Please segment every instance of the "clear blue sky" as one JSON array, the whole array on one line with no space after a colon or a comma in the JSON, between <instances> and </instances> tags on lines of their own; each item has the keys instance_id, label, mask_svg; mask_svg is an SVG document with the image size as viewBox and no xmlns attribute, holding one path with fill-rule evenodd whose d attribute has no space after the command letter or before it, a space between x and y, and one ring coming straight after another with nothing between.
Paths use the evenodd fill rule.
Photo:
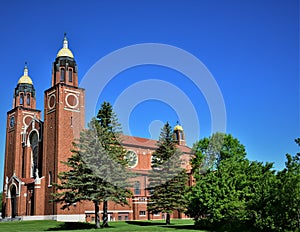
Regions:
<instances>
[{"instance_id":1,"label":"clear blue sky","mask_svg":"<svg viewBox=\"0 0 300 232\"><path fill-rule=\"evenodd\" d=\"M284 168L285 153L295 154L299 150L293 141L299 134L299 0L227 0L223 1L211 0L178 1L174 0L130 1L101 0L97 1L37 1L0 1L0 62L1 84L0 125L0 183L2 187L5 138L6 112L11 109L13 92L23 71L24 61L28 62L29 72L37 92L37 108L43 110L44 99L43 92L50 87L52 63L62 45L63 33L67 32L70 47L74 54L79 68L79 81L83 78L91 67L101 58L118 49L131 45L146 43L158 43L171 45L182 49L198 58L208 69L216 81L223 96L227 113L226 132L239 139L246 147L249 159L253 160L274 162L277 169ZM155 65L144 65L126 70L118 74L105 88L101 93L99 101L107 100L114 103L123 91L139 81L156 79L170 83L187 96L195 109L199 119L200 133L195 136L196 131L186 131L187 136L194 134L188 141L189 146L193 144L193 137L199 139L211 135L211 116L208 104L201 91L184 74L172 69ZM178 120L184 121L178 116L182 110L169 105L168 100L160 101L153 97L133 108L127 124L132 135L151 138L158 135L157 127L167 120L174 126ZM143 90L136 90L139 95L145 94ZM160 89L153 86L153 94Z\"/></svg>"}]
</instances>

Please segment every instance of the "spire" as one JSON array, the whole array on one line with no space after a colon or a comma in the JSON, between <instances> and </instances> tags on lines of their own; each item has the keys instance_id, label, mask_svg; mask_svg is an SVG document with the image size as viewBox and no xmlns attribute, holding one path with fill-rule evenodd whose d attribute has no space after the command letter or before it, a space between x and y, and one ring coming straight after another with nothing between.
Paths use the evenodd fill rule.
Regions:
<instances>
[{"instance_id":1,"label":"spire","mask_svg":"<svg viewBox=\"0 0 300 232\"><path fill-rule=\"evenodd\" d=\"M23 75L24 76L21 76L18 82L18 84L30 84L32 85L33 83L31 79L28 75L28 71L27 62L25 62L24 70Z\"/></svg>"},{"instance_id":2,"label":"spire","mask_svg":"<svg viewBox=\"0 0 300 232\"><path fill-rule=\"evenodd\" d=\"M64 33L63 46L59 51L57 54L57 57L67 57L74 58L74 57L71 51L68 47L68 41L66 35L66 33Z\"/></svg>"},{"instance_id":3,"label":"spire","mask_svg":"<svg viewBox=\"0 0 300 232\"><path fill-rule=\"evenodd\" d=\"M28 70L27 63L25 60L24 72L23 76L28 76Z\"/></svg>"},{"instance_id":4,"label":"spire","mask_svg":"<svg viewBox=\"0 0 300 232\"><path fill-rule=\"evenodd\" d=\"M68 49L68 41L66 35L66 33L64 33L63 47L64 48Z\"/></svg>"}]
</instances>

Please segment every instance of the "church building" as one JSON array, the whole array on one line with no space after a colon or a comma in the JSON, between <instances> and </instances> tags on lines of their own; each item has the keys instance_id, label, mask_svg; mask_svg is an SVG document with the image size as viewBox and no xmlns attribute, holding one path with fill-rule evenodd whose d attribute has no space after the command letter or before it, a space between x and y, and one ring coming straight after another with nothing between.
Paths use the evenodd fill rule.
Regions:
<instances>
[{"instance_id":1,"label":"church building","mask_svg":"<svg viewBox=\"0 0 300 232\"><path fill-rule=\"evenodd\" d=\"M66 161L71 155L72 142L79 137L80 131L84 128L85 112L85 90L78 86L78 68L72 52L68 47L68 41L65 35L63 42L63 46L59 51L52 65L52 79L50 88L44 91L44 120L41 119L41 110L36 109L36 92L26 64L24 68L24 73L20 78L14 91L12 109L7 112L3 194L2 199L2 218L19 218L25 220L41 220L46 219L64 221L94 221L94 204L90 202L80 202L72 205L67 209L63 210L60 203L51 202L52 195L56 190L52 183L58 183L58 173L67 170L65 165L60 161ZM148 173L151 168L151 156L157 147L157 141L149 139L123 135L122 145L128 150L127 154L130 158L130 168L139 175L134 179L132 188L133 196L129 201L129 206L121 206L112 202L108 203L109 220L132 220L163 219L165 215L161 213L151 214L147 212L147 202L151 194L147 189L148 183ZM190 174L189 158L191 154L191 150L185 143L184 129L178 124L174 129L178 147L182 152L182 165ZM186 217L183 213L173 212L171 217L176 218ZM191 175L188 184L192 184Z\"/></svg>"}]
</instances>

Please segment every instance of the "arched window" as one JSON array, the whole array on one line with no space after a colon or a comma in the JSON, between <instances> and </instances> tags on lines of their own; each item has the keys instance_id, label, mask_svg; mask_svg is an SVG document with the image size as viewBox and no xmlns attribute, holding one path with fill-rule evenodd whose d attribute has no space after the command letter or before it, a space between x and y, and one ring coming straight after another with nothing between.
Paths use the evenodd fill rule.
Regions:
<instances>
[{"instance_id":1,"label":"arched window","mask_svg":"<svg viewBox=\"0 0 300 232\"><path fill-rule=\"evenodd\" d=\"M176 141L180 141L183 140L183 132L178 130L178 131L175 132Z\"/></svg>"},{"instance_id":2,"label":"arched window","mask_svg":"<svg viewBox=\"0 0 300 232\"><path fill-rule=\"evenodd\" d=\"M68 75L69 82L72 82L72 70L70 69L67 71L69 72Z\"/></svg>"},{"instance_id":3,"label":"arched window","mask_svg":"<svg viewBox=\"0 0 300 232\"><path fill-rule=\"evenodd\" d=\"M49 171L48 183L48 187L51 187L52 185L52 173L53 172Z\"/></svg>"},{"instance_id":4,"label":"arched window","mask_svg":"<svg viewBox=\"0 0 300 232\"><path fill-rule=\"evenodd\" d=\"M179 141L178 134L178 132L175 132L175 137L176 141Z\"/></svg>"},{"instance_id":5,"label":"arched window","mask_svg":"<svg viewBox=\"0 0 300 232\"><path fill-rule=\"evenodd\" d=\"M32 173L33 171L33 177L36 178L38 174L37 169L38 171L38 146L35 146L33 149L32 153L33 161L33 168Z\"/></svg>"},{"instance_id":6,"label":"arched window","mask_svg":"<svg viewBox=\"0 0 300 232\"><path fill-rule=\"evenodd\" d=\"M39 154L38 140L38 136L37 132L33 131L30 135L30 146L32 151L32 155L31 172L31 176L35 178L38 176L36 175L41 175L42 171L42 165L41 160Z\"/></svg>"},{"instance_id":7,"label":"arched window","mask_svg":"<svg viewBox=\"0 0 300 232\"><path fill-rule=\"evenodd\" d=\"M183 131L178 131L179 139L180 140L182 140L183 139L182 132Z\"/></svg>"},{"instance_id":8,"label":"arched window","mask_svg":"<svg viewBox=\"0 0 300 232\"><path fill-rule=\"evenodd\" d=\"M60 81L65 81L65 69L62 68L61 71Z\"/></svg>"},{"instance_id":9,"label":"arched window","mask_svg":"<svg viewBox=\"0 0 300 232\"><path fill-rule=\"evenodd\" d=\"M30 105L30 94L28 93L26 98L26 102L29 107Z\"/></svg>"},{"instance_id":10,"label":"arched window","mask_svg":"<svg viewBox=\"0 0 300 232\"><path fill-rule=\"evenodd\" d=\"M24 103L24 94L22 92L20 95L20 105L23 105Z\"/></svg>"},{"instance_id":11,"label":"arched window","mask_svg":"<svg viewBox=\"0 0 300 232\"><path fill-rule=\"evenodd\" d=\"M140 182L138 181L137 180L134 184L134 194L136 195L140 195L141 194L140 187Z\"/></svg>"},{"instance_id":12,"label":"arched window","mask_svg":"<svg viewBox=\"0 0 300 232\"><path fill-rule=\"evenodd\" d=\"M22 178L26 177L25 176L25 150L23 146L22 153Z\"/></svg>"}]
</instances>

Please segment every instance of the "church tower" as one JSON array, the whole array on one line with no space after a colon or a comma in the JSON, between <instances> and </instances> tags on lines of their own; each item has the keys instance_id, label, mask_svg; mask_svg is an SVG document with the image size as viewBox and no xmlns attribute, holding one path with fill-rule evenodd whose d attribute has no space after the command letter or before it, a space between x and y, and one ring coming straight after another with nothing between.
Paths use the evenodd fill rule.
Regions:
<instances>
[{"instance_id":1,"label":"church tower","mask_svg":"<svg viewBox=\"0 0 300 232\"><path fill-rule=\"evenodd\" d=\"M12 109L7 112L6 135L5 160L4 171L3 211L4 216L13 217L20 215L33 214L32 208L27 204L30 200L29 198L23 200L23 194L27 195L29 187L33 191L33 187L29 185L35 182L36 175L42 168L42 156L41 151L39 148L42 131L40 119L41 115L40 111L36 109L36 102L35 89L32 81L28 74L28 69L26 64L25 64L23 76L22 74L14 91ZM34 131L31 126L34 120L38 122Z\"/></svg>"},{"instance_id":2,"label":"church tower","mask_svg":"<svg viewBox=\"0 0 300 232\"><path fill-rule=\"evenodd\" d=\"M25 63L24 71L23 76L21 76L19 80L16 89L15 87L13 102L13 108L15 108L19 106L32 109L35 109L36 105L35 96L35 91L32 80L31 79L28 75L28 70L27 63Z\"/></svg>"},{"instance_id":3,"label":"church tower","mask_svg":"<svg viewBox=\"0 0 300 232\"><path fill-rule=\"evenodd\" d=\"M179 146L180 145L184 146L186 145L184 131L183 132L183 127L181 125L177 124L174 128L174 134L175 140Z\"/></svg>"},{"instance_id":4,"label":"church tower","mask_svg":"<svg viewBox=\"0 0 300 232\"><path fill-rule=\"evenodd\" d=\"M44 204L45 206L45 215L57 215L60 211L60 205L55 203L48 203L52 198L51 193L55 193L55 189L52 185L53 182L58 183L58 179L57 175L61 172L66 170L66 166L60 162L65 161L73 154L71 152L72 144L79 135L80 131L84 128L84 89L78 87L78 72L77 65L72 52L68 47L68 41L65 34L63 42L63 46L59 51L55 60L52 66L52 75L51 88L45 91L44 96L44 143L43 143L45 158L44 162L46 183Z\"/></svg>"},{"instance_id":5,"label":"church tower","mask_svg":"<svg viewBox=\"0 0 300 232\"><path fill-rule=\"evenodd\" d=\"M51 87L44 92L44 123L41 119L41 111L36 109L36 92L26 64L23 73L19 80L13 94L12 109L7 112L5 158L2 204L2 217L9 218L16 218L26 220L37 220L42 219L64 221L93 221L95 217L94 212L94 204L90 201L77 202L69 206L67 210L61 210L62 204L54 202L52 194L58 191L53 183L60 183L58 176L61 172L68 171L68 167L63 162L73 155L71 151L72 146L84 128L85 107L84 103L85 91L78 86L78 68L72 52L69 48L68 40L65 34L62 47L58 52L52 66ZM130 166L138 175L133 177L134 185L131 189L134 193L134 198L130 198L128 206L119 205L113 202L108 202L109 220L128 220L163 219L164 213L148 214L147 209L148 200L151 196L147 187L149 182L148 174L151 169L151 157L157 148L157 141L149 139L123 135L122 145L132 155L134 163ZM174 129L174 137L182 153L181 158L181 165L190 175L189 185L193 184L189 159L192 155L192 151L186 144L184 130L178 122ZM184 217L174 211L172 218Z\"/></svg>"}]
</instances>

